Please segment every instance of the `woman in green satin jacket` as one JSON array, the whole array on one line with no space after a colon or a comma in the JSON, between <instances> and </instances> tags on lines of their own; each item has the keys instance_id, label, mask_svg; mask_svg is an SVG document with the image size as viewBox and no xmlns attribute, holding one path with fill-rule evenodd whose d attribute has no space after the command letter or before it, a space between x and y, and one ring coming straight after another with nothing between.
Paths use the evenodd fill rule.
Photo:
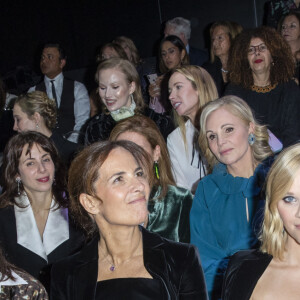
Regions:
<instances>
[{"instance_id":1,"label":"woman in green satin jacket","mask_svg":"<svg viewBox=\"0 0 300 300\"><path fill-rule=\"evenodd\" d=\"M150 119L144 116L133 116L118 123L110 134L110 141L121 140L129 140L139 145L150 155L153 160L155 178L148 206L149 214L147 219L143 225L150 231L155 232L168 239L179 242L190 242L189 214L192 204L192 194L187 189L176 187L171 168L171 163L165 141L158 129L156 124Z\"/></svg>"}]
</instances>

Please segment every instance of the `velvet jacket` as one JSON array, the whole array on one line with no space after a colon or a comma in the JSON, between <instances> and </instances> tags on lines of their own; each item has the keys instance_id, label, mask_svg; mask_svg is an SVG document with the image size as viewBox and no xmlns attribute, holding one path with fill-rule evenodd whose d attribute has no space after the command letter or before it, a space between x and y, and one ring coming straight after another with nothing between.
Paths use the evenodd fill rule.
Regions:
<instances>
[{"instance_id":1,"label":"velvet jacket","mask_svg":"<svg viewBox=\"0 0 300 300\"><path fill-rule=\"evenodd\" d=\"M272 256L268 254L260 252L259 250L248 250L244 251L240 251L233 255L229 262L227 270L225 276L223 286L222 299L225 300L239 299L240 300L248 300L251 296L256 285L258 281L272 260Z\"/></svg>"},{"instance_id":2,"label":"velvet jacket","mask_svg":"<svg viewBox=\"0 0 300 300\"><path fill-rule=\"evenodd\" d=\"M178 242L190 243L190 228L189 215L193 200L193 196L189 190L175 186L169 185L167 193L165 197L161 199L157 198L161 191L161 187L153 188L148 205L148 209L149 211L147 229L152 232L158 233L163 237Z\"/></svg>"},{"instance_id":3,"label":"velvet jacket","mask_svg":"<svg viewBox=\"0 0 300 300\"><path fill-rule=\"evenodd\" d=\"M152 277L160 280L161 284L164 288L164 295L159 299L194 299L196 300L207 299L207 295L206 290L203 273L201 267L198 254L194 246L186 244L173 242L165 239L154 233L152 233L141 227L143 239L143 254L145 267ZM96 288L98 272L98 237L96 237L80 252L54 265L52 269L51 296L51 300L79 300L86 299L91 300L95 299Z\"/></svg>"},{"instance_id":4,"label":"velvet jacket","mask_svg":"<svg viewBox=\"0 0 300 300\"><path fill-rule=\"evenodd\" d=\"M111 116L110 114L101 113L91 118L87 123L85 131L84 144L88 145L98 141L103 141L108 140L111 132L117 123ZM152 109L146 108L142 114L148 117L153 120L156 124L164 138L167 139L167 136L173 131L174 127L173 121L170 117L166 115L162 115L155 112Z\"/></svg>"},{"instance_id":5,"label":"velvet jacket","mask_svg":"<svg viewBox=\"0 0 300 300\"><path fill-rule=\"evenodd\" d=\"M45 286L48 291L50 286L50 272L52 263L57 261L74 253L82 247L84 240L83 233L77 228L69 217L67 209L59 209L65 217L67 224L63 225L64 221L51 218L49 213L44 233L47 231L49 237L55 241L44 240L43 243L39 241L37 226L35 225L31 226L30 220L27 217L19 219L16 213L14 205L4 208L0 209L0 244L8 261L18 267L24 270L37 279ZM48 243L49 254L43 249L42 244L46 245ZM51 249L49 244L53 244ZM61 232L66 232L66 234Z\"/></svg>"}]
</instances>

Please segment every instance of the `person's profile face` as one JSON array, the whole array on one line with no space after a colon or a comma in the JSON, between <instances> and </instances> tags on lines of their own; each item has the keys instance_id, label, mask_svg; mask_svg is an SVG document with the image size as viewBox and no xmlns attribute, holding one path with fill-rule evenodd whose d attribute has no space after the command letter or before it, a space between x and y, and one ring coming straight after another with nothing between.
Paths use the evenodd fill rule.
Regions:
<instances>
[{"instance_id":1,"label":"person's profile face","mask_svg":"<svg viewBox=\"0 0 300 300\"><path fill-rule=\"evenodd\" d=\"M27 114L26 113L22 111L21 107L16 103L13 108L13 113L14 123L13 130L18 132L31 131L36 131L37 124L36 123L34 119L35 118L29 118Z\"/></svg>"},{"instance_id":2,"label":"person's profile face","mask_svg":"<svg viewBox=\"0 0 300 300\"><path fill-rule=\"evenodd\" d=\"M60 55L58 49L54 47L50 47L48 48L44 48L41 56L40 63L40 67L43 74L52 79L62 72L63 68L65 65L65 59L60 59Z\"/></svg>"}]
</instances>

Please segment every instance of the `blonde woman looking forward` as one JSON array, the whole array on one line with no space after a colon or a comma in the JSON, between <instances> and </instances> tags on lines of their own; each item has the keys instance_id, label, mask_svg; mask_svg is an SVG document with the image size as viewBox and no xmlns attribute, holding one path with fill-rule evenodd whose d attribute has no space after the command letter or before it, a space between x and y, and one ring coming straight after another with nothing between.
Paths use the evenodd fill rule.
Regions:
<instances>
[{"instance_id":1,"label":"blonde woman looking forward","mask_svg":"<svg viewBox=\"0 0 300 300\"><path fill-rule=\"evenodd\" d=\"M300 215L300 144L296 144L283 151L278 157L272 167L267 177L266 198L266 203L264 215L264 221L261 236L261 240L262 244L260 250L241 251L236 253L230 261L226 275L222 299L226 300L229 299L300 299L300 293L299 285L300 271L300 237L299 233Z\"/></svg>"},{"instance_id":2,"label":"blonde woman looking forward","mask_svg":"<svg viewBox=\"0 0 300 300\"><path fill-rule=\"evenodd\" d=\"M178 126L168 137L167 142L168 149L170 156L174 175L177 186L189 189L194 194L199 180L206 175L206 170L205 163L202 158L198 149L197 140L199 128L199 117L202 107L211 100L218 98L217 90L213 80L206 70L200 67L194 66L185 66L174 70L169 81L169 98L173 107L173 111L175 122Z\"/></svg>"},{"instance_id":3,"label":"blonde woman looking forward","mask_svg":"<svg viewBox=\"0 0 300 300\"><path fill-rule=\"evenodd\" d=\"M208 169L213 172L200 181L194 199L190 215L191 233L191 243L197 246L203 266L207 287L211 299L220 299L223 276L228 262L228 258L238 250L258 248L258 242L256 234L261 224L262 216L262 210L264 206L264 197L261 193L266 174L272 161L272 152L268 142L269 138L266 126L259 125L255 120L249 107L243 100L235 96L226 96L211 102L206 105L201 114L199 143L202 151L208 161Z\"/></svg>"}]
</instances>

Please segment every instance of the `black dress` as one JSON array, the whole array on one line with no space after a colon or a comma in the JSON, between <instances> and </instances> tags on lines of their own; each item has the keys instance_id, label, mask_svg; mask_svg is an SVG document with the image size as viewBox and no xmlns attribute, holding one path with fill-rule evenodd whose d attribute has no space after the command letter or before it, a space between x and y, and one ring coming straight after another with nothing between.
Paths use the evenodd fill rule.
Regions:
<instances>
[{"instance_id":1,"label":"black dress","mask_svg":"<svg viewBox=\"0 0 300 300\"><path fill-rule=\"evenodd\" d=\"M263 93L259 93L250 89L246 89L240 86L237 86L229 83L225 91L225 95L235 95L243 99L252 109L257 120L262 124L267 125L274 135L282 141L284 148L299 141L300 139L300 90L296 83L292 80L285 83L279 84L273 89L268 92Z\"/></svg>"},{"instance_id":2,"label":"black dress","mask_svg":"<svg viewBox=\"0 0 300 300\"><path fill-rule=\"evenodd\" d=\"M134 300L138 299L141 300L162 299L167 299L167 295L164 295L164 290L161 286L161 282L157 279L141 278L116 278L118 279L113 279L102 281L97 282L96 293L95 300L101 299L120 300L118 299L129 300Z\"/></svg>"},{"instance_id":3,"label":"black dress","mask_svg":"<svg viewBox=\"0 0 300 300\"><path fill-rule=\"evenodd\" d=\"M226 87L227 83L224 82L221 69L222 67L222 65L220 59L217 57L216 57L214 62L213 63L209 62L204 63L202 67L209 73L214 80L218 91L219 96L222 96Z\"/></svg>"},{"instance_id":4,"label":"black dress","mask_svg":"<svg viewBox=\"0 0 300 300\"><path fill-rule=\"evenodd\" d=\"M110 114L100 113L89 120L86 126L84 142L85 145L89 145L95 142L108 140L111 132L117 123L111 116ZM159 114L152 110L153 109L146 108L143 113L144 116L148 117L153 120L156 124L161 133L166 140L168 135L174 130L174 125L172 120L170 116L164 115Z\"/></svg>"}]
</instances>

